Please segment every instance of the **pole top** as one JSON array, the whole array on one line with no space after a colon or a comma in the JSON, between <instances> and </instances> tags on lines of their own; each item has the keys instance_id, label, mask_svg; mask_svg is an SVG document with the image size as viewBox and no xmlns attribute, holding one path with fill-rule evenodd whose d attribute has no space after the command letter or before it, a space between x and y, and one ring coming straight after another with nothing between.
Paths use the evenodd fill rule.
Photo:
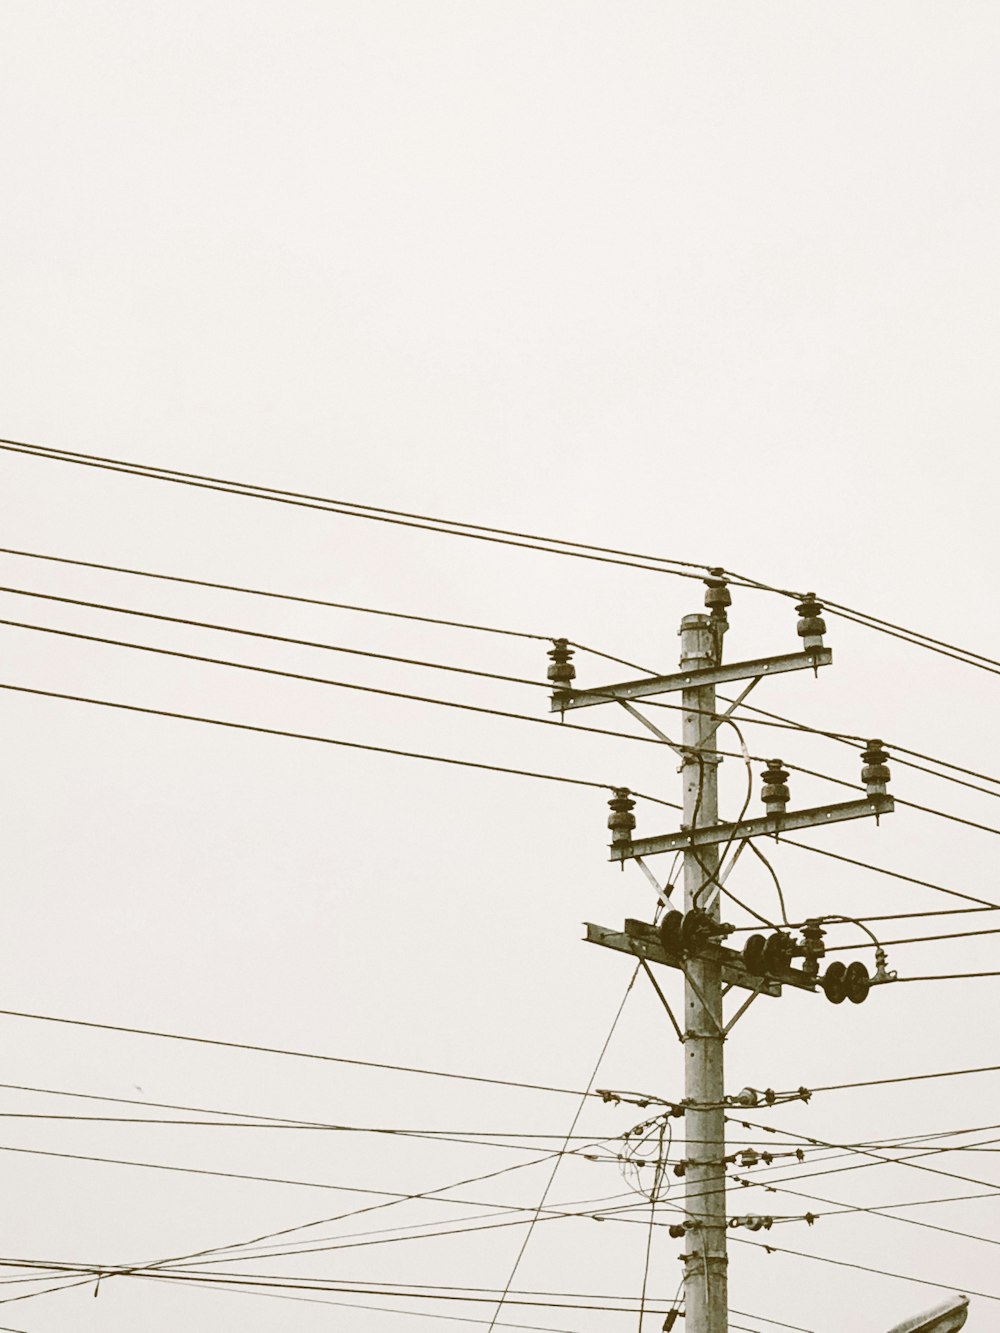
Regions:
<instances>
[{"instance_id":1,"label":"pole top","mask_svg":"<svg viewBox=\"0 0 1000 1333\"><path fill-rule=\"evenodd\" d=\"M710 617L702 613L696 613L683 616L681 623L681 632L689 629L706 628L710 625Z\"/></svg>"}]
</instances>

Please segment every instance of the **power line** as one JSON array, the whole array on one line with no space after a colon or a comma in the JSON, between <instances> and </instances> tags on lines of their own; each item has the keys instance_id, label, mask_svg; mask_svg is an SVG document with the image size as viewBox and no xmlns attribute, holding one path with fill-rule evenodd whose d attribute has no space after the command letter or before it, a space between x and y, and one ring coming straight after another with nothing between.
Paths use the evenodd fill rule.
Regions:
<instances>
[{"instance_id":1,"label":"power line","mask_svg":"<svg viewBox=\"0 0 1000 1333\"><path fill-rule=\"evenodd\" d=\"M726 576L731 584L773 593L788 599L801 599L802 592L780 588L730 570L717 569L708 565L488 526L313 495L98 455L5 439L0 441L0 449L26 456L88 467L305 508L460 537L689 578L700 579L707 573ZM1000 661L823 598L824 607L832 613L867 628L999 675Z\"/></svg>"},{"instance_id":2,"label":"power line","mask_svg":"<svg viewBox=\"0 0 1000 1333\"><path fill-rule=\"evenodd\" d=\"M601 1047L584 1093L580 1099L562 1145L562 1152L554 1160L552 1169L518 1251L501 1295L491 1318L490 1329L494 1328L510 1292L511 1287L533 1233L544 1207L562 1159L562 1155L575 1131L616 1030L640 969L641 965L637 963L612 1021L611 1026Z\"/></svg>"},{"instance_id":3,"label":"power line","mask_svg":"<svg viewBox=\"0 0 1000 1333\"><path fill-rule=\"evenodd\" d=\"M804 844L782 834L781 839L782 844L791 846L876 873L933 890L989 909L999 909L1000 904L896 871L838 853L810 844Z\"/></svg>"},{"instance_id":4,"label":"power line","mask_svg":"<svg viewBox=\"0 0 1000 1333\"><path fill-rule=\"evenodd\" d=\"M535 688L551 689L547 682L462 666L295 637L129 607L10 586L0 586L1 593L80 607L268 641L367 658ZM253 672L441 706L544 725L564 725L555 720L425 696L244 663L56 628L9 620L0 621L12 627ZM999 836L1000 829L936 808L897 798L899 805ZM573 730L651 743L651 738L570 723ZM852 739L783 718L784 726L852 744ZM795 765L788 765L797 771L853 788L859 785L838 777ZM942 774L933 774L949 781L959 781ZM676 710L681 705L658 704Z\"/></svg>"},{"instance_id":5,"label":"power line","mask_svg":"<svg viewBox=\"0 0 1000 1333\"><path fill-rule=\"evenodd\" d=\"M955 1294L961 1293L988 1300L1000 1301L1000 1295L974 1290L968 1287L938 1282L928 1279L881 1269L849 1261L835 1259L831 1257L753 1241L734 1236L731 1241L764 1250L769 1253L785 1254L885 1277L893 1278L946 1291Z\"/></svg>"},{"instance_id":6,"label":"power line","mask_svg":"<svg viewBox=\"0 0 1000 1333\"><path fill-rule=\"evenodd\" d=\"M406 665L538 688L552 689L546 682L439 662L412 658L370 650L283 635L130 607L9 586L0 586L0 593L92 609L193 628L203 629L289 645L345 654Z\"/></svg>"},{"instance_id":7,"label":"power line","mask_svg":"<svg viewBox=\"0 0 1000 1333\"><path fill-rule=\"evenodd\" d=\"M931 982L988 978L994 978L1000 976L1000 971L980 971L974 972L896 978L897 982L901 983Z\"/></svg>"},{"instance_id":8,"label":"power line","mask_svg":"<svg viewBox=\"0 0 1000 1333\"><path fill-rule=\"evenodd\" d=\"M282 1228L255 1236L243 1241L173 1256L143 1265L133 1265L126 1271L131 1276L169 1265L178 1264L246 1248L319 1226L346 1220L364 1214L397 1206L401 1203L426 1199L447 1203L458 1203L464 1205L493 1207L503 1211L525 1211L498 1204L479 1204L466 1200L446 1199L445 1192L494 1179L552 1159L550 1153L531 1162L514 1164L471 1177L465 1177L436 1188L389 1198L380 1203L370 1204L341 1213Z\"/></svg>"},{"instance_id":9,"label":"power line","mask_svg":"<svg viewBox=\"0 0 1000 1333\"><path fill-rule=\"evenodd\" d=\"M0 547L0 554L110 572L221 591L231 592L300 604L396 619L534 641L551 642L555 636L494 626L341 602L320 598L190 577L18 549Z\"/></svg>"},{"instance_id":10,"label":"power line","mask_svg":"<svg viewBox=\"0 0 1000 1333\"><path fill-rule=\"evenodd\" d=\"M898 939L879 940L879 943L885 948L918 943L935 942L968 939L1000 933L1000 927L972 931L941 934L919 937L910 937ZM870 942L826 946L826 953L867 948L871 947Z\"/></svg>"},{"instance_id":11,"label":"power line","mask_svg":"<svg viewBox=\"0 0 1000 1333\"><path fill-rule=\"evenodd\" d=\"M1000 1239L954 1229L927 1222L920 1219L897 1216L888 1210L915 1207L925 1207L944 1203L965 1202L980 1198L996 1198L996 1191L992 1190L980 1195L965 1195L874 1206L852 1205L802 1191L791 1190L781 1185L773 1185L772 1190L815 1202L833 1205L830 1209L815 1214L815 1216L843 1216L864 1213L903 1224L931 1230L958 1238L984 1243L995 1246L1000 1245Z\"/></svg>"},{"instance_id":12,"label":"power line","mask_svg":"<svg viewBox=\"0 0 1000 1333\"><path fill-rule=\"evenodd\" d=\"M0 682L0 689L22 694L82 703L127 712L194 722L227 729L301 740L355 750L406 758L567 784L605 791L615 791L615 784L602 783L561 775L555 775L474 761L374 745L203 716L37 688ZM642 798L677 809L673 803L651 796Z\"/></svg>"},{"instance_id":13,"label":"power line","mask_svg":"<svg viewBox=\"0 0 1000 1333\"><path fill-rule=\"evenodd\" d=\"M221 1247L215 1259L201 1257L205 1264L229 1263L317 1254L358 1247L358 1243L382 1244L381 1240L368 1242L367 1237L389 1237L384 1243L393 1243L398 1240L422 1239L425 1235L468 1234L463 1227L456 1231L426 1233L427 1228L440 1226L439 1220L378 1228L360 1232L341 1233L331 1237L318 1238L310 1244L304 1245L299 1241L288 1241L269 1247L243 1246ZM576 1217L598 1221L618 1221L617 1209L606 1209L608 1204L619 1204L627 1195L617 1194L589 1199L569 1201L547 1207L545 1220L567 1217ZM487 1219L494 1220L501 1214L532 1213L535 1205L514 1206L496 1203L486 1206L491 1210L449 1219L451 1225ZM187 1271L195 1260L172 1262L169 1271L175 1266ZM525 1217L504 1225L526 1225L529 1218ZM467 1228L468 1232L489 1228ZM399 1235L400 1231L412 1234Z\"/></svg>"},{"instance_id":14,"label":"power line","mask_svg":"<svg viewBox=\"0 0 1000 1333\"><path fill-rule=\"evenodd\" d=\"M0 440L0 449L37 458L78 465L254 499L267 501L360 519L518 548L689 578L700 579L703 574L686 571L708 571L708 566L654 557L623 558L632 553L479 525L442 519L288 491L105 457L49 448L12 440Z\"/></svg>"},{"instance_id":15,"label":"power line","mask_svg":"<svg viewBox=\"0 0 1000 1333\"><path fill-rule=\"evenodd\" d=\"M434 1319L467 1324L488 1324L487 1320L473 1318L467 1315L447 1315L439 1312L417 1311L406 1311L363 1303L331 1300L320 1297L298 1296L283 1292L262 1291L237 1288L220 1287L191 1280L189 1286L224 1295L235 1295L253 1298L316 1304L339 1308L360 1309L401 1315L410 1318ZM525 1330L529 1333L576 1333L575 1330L562 1329L547 1325L539 1326L505 1321L496 1325L503 1328ZM135 1274L141 1279L144 1274Z\"/></svg>"},{"instance_id":16,"label":"power line","mask_svg":"<svg viewBox=\"0 0 1000 1333\"><path fill-rule=\"evenodd\" d=\"M221 1287L193 1280L187 1285L203 1290L225 1295L235 1295L253 1298L316 1304L333 1307L383 1312L411 1318L435 1319L466 1324L488 1324L487 1320L473 1318L467 1315L447 1315L439 1312L417 1311L405 1311L366 1303L330 1300L319 1297L297 1296L289 1293ZM576 1330L562 1329L547 1325L540 1326L504 1321L496 1326L508 1329L525 1330L529 1333L576 1333ZM140 1278L144 1277L142 1273L134 1275Z\"/></svg>"},{"instance_id":17,"label":"power line","mask_svg":"<svg viewBox=\"0 0 1000 1333\"><path fill-rule=\"evenodd\" d=\"M907 747L894 740L885 743L892 754L892 762L991 796L996 793L946 774L929 769L904 757L908 755L970 777L1000 785L1000 777L984 773ZM802 732L837 742L852 748L865 745L868 739L860 736L816 727L743 701L739 707L758 716L740 718L748 724ZM719 695L724 702L734 702L725 696ZM817 774L824 777L829 775Z\"/></svg>"},{"instance_id":18,"label":"power line","mask_svg":"<svg viewBox=\"0 0 1000 1333\"><path fill-rule=\"evenodd\" d=\"M821 737L854 748L868 744L865 737L815 727L745 702L739 702L719 694L720 699L758 716L749 717L740 714L740 723L794 731ZM1000 778L995 777L926 755L891 742L885 742L893 754L893 762L950 783L1000 799L1000 791L994 791L945 773L941 773L903 758L901 754L912 754L944 767L1000 785ZM926 806L897 797L896 804L999 835L1000 829L973 821L935 807ZM787 767L797 772L848 787L861 789L860 784L823 772L788 762ZM654 670L577 643L576 646L598 656L605 657L648 675L656 675ZM703 715L707 711L646 698L646 706ZM751 756L756 762L765 762L760 756ZM710 715L715 719L719 716L713 711Z\"/></svg>"},{"instance_id":19,"label":"power line","mask_svg":"<svg viewBox=\"0 0 1000 1333\"><path fill-rule=\"evenodd\" d=\"M596 735L602 735L647 744L661 744L655 737L639 735L572 723L566 724L553 719L432 696L427 696L320 676L144 644L59 628L0 618L0 625L8 627L137 651L150 654L255 673L289 680L322 685L384 697L438 706L488 716Z\"/></svg>"},{"instance_id":20,"label":"power line","mask_svg":"<svg viewBox=\"0 0 1000 1333\"><path fill-rule=\"evenodd\" d=\"M637 1098L640 1106L669 1104L658 1097L642 1094L581 1090L449 1071L445 1071L276 1047L71 1018L0 1009L1 1016L179 1042L282 1056L392 1072L429 1076L453 1080L579 1097L585 1096L599 1099L630 1102Z\"/></svg>"},{"instance_id":21,"label":"power line","mask_svg":"<svg viewBox=\"0 0 1000 1333\"><path fill-rule=\"evenodd\" d=\"M919 804L897 796L895 800L898 806L912 809L981 830L1000 835L1000 829L971 820L940 809ZM814 777L856 790L865 790L862 784L789 762L785 765L793 771ZM986 792L986 794L1000 800L1000 792ZM979 791L986 791L982 788L974 788ZM948 777L947 781L958 781ZM962 783L964 787L972 784Z\"/></svg>"},{"instance_id":22,"label":"power line","mask_svg":"<svg viewBox=\"0 0 1000 1333\"><path fill-rule=\"evenodd\" d=\"M818 1086L810 1090L814 1092L833 1091L931 1080L950 1077L1000 1072L1000 1065L996 1065L907 1075L829 1085Z\"/></svg>"},{"instance_id":23,"label":"power line","mask_svg":"<svg viewBox=\"0 0 1000 1333\"><path fill-rule=\"evenodd\" d=\"M946 1146L937 1146L906 1157L890 1158L872 1149L831 1143L811 1136L799 1135L789 1131L784 1131L792 1138L797 1138L807 1143L831 1149L842 1150L872 1159L865 1163L845 1167L829 1168L814 1172L808 1172L786 1178L793 1180L806 1179L864 1169L882 1165L903 1165L910 1169L988 1188L1000 1193L1000 1184L926 1165L919 1160L924 1157L948 1153L951 1149ZM751 1122L738 1120L737 1123L753 1126ZM988 1144L995 1143L996 1139L982 1141ZM768 1183L754 1181L753 1184L764 1184Z\"/></svg>"},{"instance_id":24,"label":"power line","mask_svg":"<svg viewBox=\"0 0 1000 1333\"><path fill-rule=\"evenodd\" d=\"M910 919L983 913L1000 910L1000 905L944 909L930 909L923 911L906 912L871 915L866 914L849 918L823 918L824 923L846 926L851 924L906 920ZM735 932L757 931L759 927L753 924L733 927ZM800 929L810 923L808 919L787 924L787 929Z\"/></svg>"},{"instance_id":25,"label":"power line","mask_svg":"<svg viewBox=\"0 0 1000 1333\"><path fill-rule=\"evenodd\" d=\"M44 1112L0 1111L0 1120L36 1121L83 1124L115 1124L209 1128L215 1129L316 1131L414 1139L436 1143L523 1152L538 1152L539 1143L514 1143L506 1141L506 1137L447 1131L281 1121L276 1118L269 1118L263 1121L245 1120L236 1121L191 1119L86 1115ZM556 1135L535 1135L525 1134L525 1138L562 1138ZM508 1137L518 1137L515 1132ZM579 1139L587 1136L572 1136Z\"/></svg>"}]
</instances>

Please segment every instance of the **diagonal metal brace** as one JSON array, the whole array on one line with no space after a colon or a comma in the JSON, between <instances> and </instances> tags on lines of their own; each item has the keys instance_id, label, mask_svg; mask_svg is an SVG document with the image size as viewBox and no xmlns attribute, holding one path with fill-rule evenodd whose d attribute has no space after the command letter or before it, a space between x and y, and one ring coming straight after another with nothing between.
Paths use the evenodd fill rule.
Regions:
<instances>
[{"instance_id":1,"label":"diagonal metal brace","mask_svg":"<svg viewBox=\"0 0 1000 1333\"><path fill-rule=\"evenodd\" d=\"M762 977L761 982L740 1006L723 1029L723 1035L728 1035L739 1019L749 1008L762 992L765 979Z\"/></svg>"},{"instance_id":2,"label":"diagonal metal brace","mask_svg":"<svg viewBox=\"0 0 1000 1333\"><path fill-rule=\"evenodd\" d=\"M696 983L689 970L681 960L680 966L687 982L693 990L701 1003L703 1011L710 1020L721 1037L725 1039L727 1029L722 1026L710 1010L708 1003L701 989ZM755 998L759 992L759 988L751 998ZM702 1036L706 1034L692 1034Z\"/></svg>"},{"instance_id":3,"label":"diagonal metal brace","mask_svg":"<svg viewBox=\"0 0 1000 1333\"><path fill-rule=\"evenodd\" d=\"M645 958L640 958L640 964L648 977L657 995L665 1009L679 1041L683 1042L684 1036L671 1007L665 995L657 981Z\"/></svg>"}]
</instances>

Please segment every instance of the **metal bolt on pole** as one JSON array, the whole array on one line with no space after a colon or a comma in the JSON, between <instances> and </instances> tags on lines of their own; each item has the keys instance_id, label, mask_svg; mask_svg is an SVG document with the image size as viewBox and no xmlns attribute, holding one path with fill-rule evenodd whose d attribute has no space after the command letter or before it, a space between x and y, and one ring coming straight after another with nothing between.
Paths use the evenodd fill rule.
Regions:
<instances>
[{"instance_id":1,"label":"metal bolt on pole","mask_svg":"<svg viewBox=\"0 0 1000 1333\"><path fill-rule=\"evenodd\" d=\"M696 1105L714 1104L714 1109L688 1109L684 1121L691 1146L685 1175L687 1230L684 1289L685 1333L728 1333L728 1307L724 1087L722 987L721 963L710 959L693 957L686 964L685 997L685 1098ZM683 690L683 743L686 755L682 768L684 825L691 829L718 823L718 757L713 746L712 716L716 707L715 684ZM704 614L684 616L680 629L682 669L716 666L721 655L722 630ZM684 855L685 911L712 900L712 887L720 866L718 844L688 849ZM719 919L718 896L709 910Z\"/></svg>"}]
</instances>

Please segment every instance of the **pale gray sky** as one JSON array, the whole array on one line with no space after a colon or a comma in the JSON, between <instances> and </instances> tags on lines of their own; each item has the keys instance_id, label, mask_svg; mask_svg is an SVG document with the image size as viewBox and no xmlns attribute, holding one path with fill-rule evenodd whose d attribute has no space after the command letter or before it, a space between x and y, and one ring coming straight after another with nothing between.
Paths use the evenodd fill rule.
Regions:
<instances>
[{"instance_id":1,"label":"pale gray sky","mask_svg":"<svg viewBox=\"0 0 1000 1333\"><path fill-rule=\"evenodd\" d=\"M3 436L731 567L786 586L804 587L1000 657L995 604L999 12L989 3L440 3L121 3L7 0L0 13ZM602 794L7 694L0 698L7 908L0 957L2 1007L578 1088L587 1079L627 981L627 961L579 943L579 922L650 914L646 881L608 866ZM571 637L668 670L681 615L701 608L698 584L4 455L2 545ZM565 1133L574 1100L0 1018L3 1082L361 1125ZM0 680L677 793L676 761L654 749L6 630ZM0 1257L136 1264L230 1243L364 1205L361 1195L0 1153ZM728 1045L729 1086L795 1087L994 1063L995 981L887 988L858 1010L797 993L753 1008ZM520 1160L514 1150L292 1131L13 1122L0 1129L0 1144L389 1190L422 1191ZM996 691L988 675L831 620L832 669L761 686L761 706L996 771ZM522 675L544 675L546 647L3 558L2 583ZM443 1315L489 1319L492 1307L382 1300L435 1319L297 1303L130 1279L0 1307L0 1322L33 1333L455 1328ZM542 692L35 603L4 593L2 616L545 715ZM820 1332L877 1332L939 1298L920 1286L732 1245L732 1307ZM825 1096L756 1118L835 1142L992 1125L1000 1080L979 1077ZM775 1229L774 1244L1000 1295L990 1245L853 1214ZM504 1286L522 1233L514 1228L242 1266L354 1282ZM829 848L995 899L996 838L901 810L889 820L808 835ZM643 1228L558 1220L538 1227L514 1285L523 1290L637 1294L643 1266ZM934 894L779 847L774 856L792 912L889 912L948 906ZM598 1083L680 1096L681 1054L652 995L635 990ZM874 1206L978 1190L959 1181L887 1167L816 1181L821 1196ZM728 651L734 658L795 649L794 611L781 599L736 593ZM992 969L998 953L990 938L892 951L902 974ZM854 780L859 761L848 749L753 730L753 747ZM996 802L896 769L896 793L997 824ZM636 1317L510 1306L502 1320L574 1331L634 1329ZM615 1166L570 1162L552 1189L556 1203L624 1190ZM908 1217L996 1238L996 1198L907 1212ZM460 1198L534 1205L545 1181L541 1166L459 1191ZM322 1237L479 1211L422 1203L303 1233ZM0 1110L100 1113L100 1105L0 1090ZM673 1297L681 1244L656 1234L652 1293ZM593 1106L581 1132L615 1135L641 1112ZM775 894L762 867L740 864L741 891L770 914ZM996 1181L989 1152L931 1159L946 1170ZM747 1191L747 1211L804 1212L806 1200ZM724 765L724 814L739 812L742 770ZM836 789L797 779L794 801L837 799ZM639 832L672 828L672 812L646 808ZM995 1303L977 1301L968 1328L987 1329ZM609 669L589 660L579 679L597 685Z\"/></svg>"}]
</instances>

